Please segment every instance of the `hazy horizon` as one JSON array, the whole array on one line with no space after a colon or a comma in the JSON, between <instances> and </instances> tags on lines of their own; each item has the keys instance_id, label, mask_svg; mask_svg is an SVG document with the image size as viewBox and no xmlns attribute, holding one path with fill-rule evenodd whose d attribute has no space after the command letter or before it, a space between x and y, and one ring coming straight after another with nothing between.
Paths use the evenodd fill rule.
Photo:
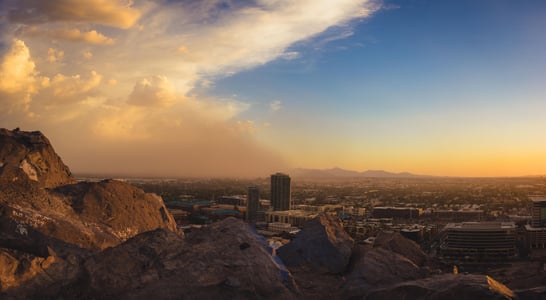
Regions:
<instances>
[{"instance_id":1,"label":"hazy horizon","mask_svg":"<svg viewBox=\"0 0 546 300\"><path fill-rule=\"evenodd\" d=\"M337 167L355 171L378 170L437 176L472 177L514 177L546 175L546 117L546 90L544 82L546 75L546 1L379 1L371 0L309 1L251 0L247 1L103 0L31 0L23 1L9 0L0 4L0 128L43 131L65 163L76 173L171 177L257 177L294 168L327 169Z\"/></svg>"}]
</instances>

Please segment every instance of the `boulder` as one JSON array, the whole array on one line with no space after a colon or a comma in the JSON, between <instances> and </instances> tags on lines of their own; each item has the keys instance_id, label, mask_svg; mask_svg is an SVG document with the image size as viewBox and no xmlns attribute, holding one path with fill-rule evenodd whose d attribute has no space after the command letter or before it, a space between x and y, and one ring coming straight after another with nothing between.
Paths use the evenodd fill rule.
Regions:
<instances>
[{"instance_id":1,"label":"boulder","mask_svg":"<svg viewBox=\"0 0 546 300\"><path fill-rule=\"evenodd\" d=\"M68 290L72 293L77 290L79 294L62 295L67 298L92 299L267 299L293 299L297 290L289 272L275 260L265 243L242 221L232 218L228 218L199 231L194 232L185 238L175 233L161 229L140 234L116 247L108 249L87 259L84 264L86 284Z\"/></svg>"},{"instance_id":2,"label":"boulder","mask_svg":"<svg viewBox=\"0 0 546 300\"><path fill-rule=\"evenodd\" d=\"M17 129L12 131L5 129L0 129L0 168L16 168L21 169L28 178L39 183L40 187L50 188L75 182L69 169L55 152L49 141L41 132L37 131L31 132L21 131Z\"/></svg>"},{"instance_id":3,"label":"boulder","mask_svg":"<svg viewBox=\"0 0 546 300\"><path fill-rule=\"evenodd\" d=\"M341 221L335 216L326 213L322 213L313 219L305 223L302 229L291 242L277 249L277 253L284 263L289 267L295 267L307 264L319 272L338 273L344 272L349 262L354 244L353 240L344 230Z\"/></svg>"},{"instance_id":4,"label":"boulder","mask_svg":"<svg viewBox=\"0 0 546 300\"><path fill-rule=\"evenodd\" d=\"M372 289L381 286L386 286L410 280L420 279L426 276L426 272L412 261L405 257L395 252L382 248L375 248L368 250L360 248L355 251L351 268L351 272L346 276L346 280L343 286L343 293L348 297L360 297L364 296Z\"/></svg>"},{"instance_id":5,"label":"boulder","mask_svg":"<svg viewBox=\"0 0 546 300\"><path fill-rule=\"evenodd\" d=\"M480 299L512 299L516 296L510 289L488 276L484 275L458 275L446 274L418 280L404 282L390 286L372 290L365 298L370 300L379 299L418 299L441 300Z\"/></svg>"},{"instance_id":6,"label":"boulder","mask_svg":"<svg viewBox=\"0 0 546 300\"><path fill-rule=\"evenodd\" d=\"M422 266L426 264L428 260L428 256L423 252L418 244L396 232L380 232L377 236L372 247L377 248L383 248L399 254L404 257L410 260L418 266Z\"/></svg>"}]
</instances>

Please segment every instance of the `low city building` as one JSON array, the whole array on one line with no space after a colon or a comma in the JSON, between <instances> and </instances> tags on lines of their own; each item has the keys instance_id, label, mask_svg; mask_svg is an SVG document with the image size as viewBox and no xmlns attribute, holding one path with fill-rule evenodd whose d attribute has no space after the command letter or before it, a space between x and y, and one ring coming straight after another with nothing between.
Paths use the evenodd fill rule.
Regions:
<instances>
[{"instance_id":1,"label":"low city building","mask_svg":"<svg viewBox=\"0 0 546 300\"><path fill-rule=\"evenodd\" d=\"M440 246L440 253L443 258L448 259L479 261L496 261L513 258L517 255L516 244L516 227L514 222L464 222L462 223L450 223L445 226L444 231L445 234Z\"/></svg>"},{"instance_id":2,"label":"low city building","mask_svg":"<svg viewBox=\"0 0 546 300\"><path fill-rule=\"evenodd\" d=\"M372 211L372 218L382 218L405 219L410 219L419 218L422 213L422 208L406 207L374 207Z\"/></svg>"},{"instance_id":3,"label":"low city building","mask_svg":"<svg viewBox=\"0 0 546 300\"><path fill-rule=\"evenodd\" d=\"M272 223L276 222L292 224L290 225L294 226L301 228L305 222L312 219L318 215L314 211L291 210L285 211L271 211L265 212L266 220L268 223Z\"/></svg>"},{"instance_id":4,"label":"low city building","mask_svg":"<svg viewBox=\"0 0 546 300\"><path fill-rule=\"evenodd\" d=\"M431 213L432 219L436 221L455 222L468 222L472 221L474 222L478 221L482 221L484 217L484 210L433 210Z\"/></svg>"}]
</instances>

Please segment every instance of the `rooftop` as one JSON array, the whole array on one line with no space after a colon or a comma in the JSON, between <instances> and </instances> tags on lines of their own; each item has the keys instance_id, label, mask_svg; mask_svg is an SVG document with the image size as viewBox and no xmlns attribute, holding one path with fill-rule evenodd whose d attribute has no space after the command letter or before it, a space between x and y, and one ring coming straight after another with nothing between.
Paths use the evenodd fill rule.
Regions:
<instances>
[{"instance_id":1,"label":"rooftop","mask_svg":"<svg viewBox=\"0 0 546 300\"><path fill-rule=\"evenodd\" d=\"M478 230L488 230L495 231L493 230L511 229L515 229L516 227L514 222L465 222L461 223L450 223L445 226L446 230L450 229L471 231Z\"/></svg>"}]
</instances>

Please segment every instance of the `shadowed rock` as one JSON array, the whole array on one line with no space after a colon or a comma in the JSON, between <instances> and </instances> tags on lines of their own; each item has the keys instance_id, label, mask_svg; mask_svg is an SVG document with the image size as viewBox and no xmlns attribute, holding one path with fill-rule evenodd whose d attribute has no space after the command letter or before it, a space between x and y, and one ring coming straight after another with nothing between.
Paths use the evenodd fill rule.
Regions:
<instances>
[{"instance_id":1,"label":"shadowed rock","mask_svg":"<svg viewBox=\"0 0 546 300\"><path fill-rule=\"evenodd\" d=\"M87 285L77 287L81 294L71 294L62 296L84 299L290 299L294 298L295 285L289 273L275 261L261 239L250 230L247 224L233 218L228 218L200 231L196 232L184 239L180 235L164 230L159 230L143 233L116 247L108 249L90 258L84 263Z\"/></svg>"},{"instance_id":2,"label":"shadowed rock","mask_svg":"<svg viewBox=\"0 0 546 300\"><path fill-rule=\"evenodd\" d=\"M347 279L343 287L344 294L348 297L361 297L367 294L369 290L381 286L386 286L410 280L419 279L425 277L426 272L409 259L395 252L382 248L375 248L368 250L359 247L355 252L353 259L352 271L347 275Z\"/></svg>"},{"instance_id":3,"label":"shadowed rock","mask_svg":"<svg viewBox=\"0 0 546 300\"><path fill-rule=\"evenodd\" d=\"M488 276L482 275L457 275L447 274L445 275L439 275L424 279L404 282L391 286L374 290L369 293L366 298L371 300L380 299L417 299L440 300L480 299L512 299L516 296L510 289Z\"/></svg>"},{"instance_id":4,"label":"shadowed rock","mask_svg":"<svg viewBox=\"0 0 546 300\"><path fill-rule=\"evenodd\" d=\"M429 257L423 252L418 244L404 237L396 232L380 232L376 238L373 245L374 248L383 248L399 254L404 257L410 260L418 266L422 266L426 264Z\"/></svg>"},{"instance_id":5,"label":"shadowed rock","mask_svg":"<svg viewBox=\"0 0 546 300\"><path fill-rule=\"evenodd\" d=\"M320 272L339 273L344 272L349 262L354 241L344 230L341 222L337 217L324 213L305 223L302 230L296 235L295 239L286 245L279 248L277 252L279 256L287 266L299 266L303 264L308 264L312 267Z\"/></svg>"}]
</instances>

